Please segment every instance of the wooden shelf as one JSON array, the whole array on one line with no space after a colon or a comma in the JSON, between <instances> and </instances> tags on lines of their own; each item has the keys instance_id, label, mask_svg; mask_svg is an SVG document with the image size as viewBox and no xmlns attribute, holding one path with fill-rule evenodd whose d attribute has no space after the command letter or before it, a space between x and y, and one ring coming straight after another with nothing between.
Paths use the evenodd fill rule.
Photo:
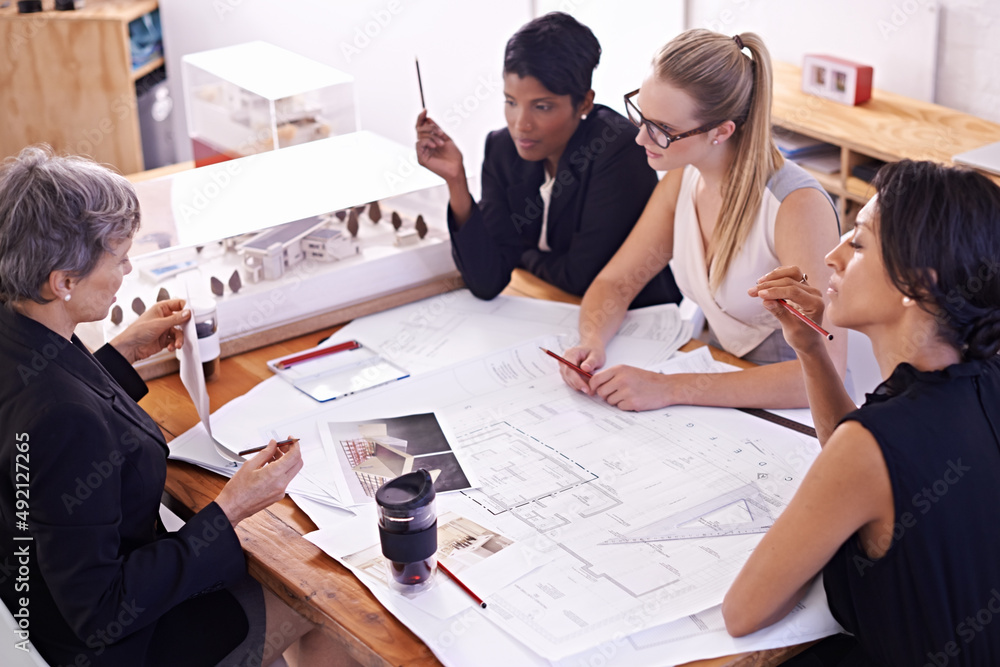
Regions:
<instances>
[{"instance_id":1,"label":"wooden shelf","mask_svg":"<svg viewBox=\"0 0 1000 667\"><path fill-rule=\"evenodd\" d=\"M37 17L46 21L53 20L75 21L102 20L121 21L128 22L149 13L158 8L158 0L86 0L85 6L73 11L54 11L55 0L43 0L43 12L32 14L18 14L15 1L11 0L9 6L0 9L0 18L15 17L30 19Z\"/></svg>"},{"instance_id":2,"label":"wooden shelf","mask_svg":"<svg viewBox=\"0 0 1000 667\"><path fill-rule=\"evenodd\" d=\"M801 89L801 68L790 64L775 61L772 125L831 143L842 149L841 169L838 174L820 174L810 171L830 194L839 196L838 211L843 221L850 222L853 218L849 213L850 203L864 204L874 192L870 184L851 175L851 168L874 158L888 162L902 159L931 160L951 165L953 155L1000 140L1000 125L938 105L875 89L870 100L862 105L848 106L803 93ZM982 172L999 184L1000 176Z\"/></svg>"},{"instance_id":3,"label":"wooden shelf","mask_svg":"<svg viewBox=\"0 0 1000 667\"><path fill-rule=\"evenodd\" d=\"M152 72L165 64L165 60L162 56L157 58L156 58L138 68L132 70L132 80L135 81Z\"/></svg>"},{"instance_id":4,"label":"wooden shelf","mask_svg":"<svg viewBox=\"0 0 1000 667\"><path fill-rule=\"evenodd\" d=\"M842 185L839 173L830 174L816 171L807 167L803 167L806 171L816 179L829 193L839 195L843 194L842 189Z\"/></svg>"},{"instance_id":5,"label":"wooden shelf","mask_svg":"<svg viewBox=\"0 0 1000 667\"><path fill-rule=\"evenodd\" d=\"M846 180L846 185L847 195L862 203L867 201L874 193L874 189L872 185L866 181L850 175Z\"/></svg>"},{"instance_id":6,"label":"wooden shelf","mask_svg":"<svg viewBox=\"0 0 1000 667\"><path fill-rule=\"evenodd\" d=\"M14 155L27 145L43 142L50 144L56 151L88 155L100 162L114 165L123 173L139 172L144 168L135 85L135 80L157 66L156 62L132 71L128 25L132 21L157 9L157 0L87 0L86 6L78 10L58 12L53 10L54 0L44 0L44 13L18 15L15 2L0 10L0 44L4 44L4 57L0 59L0 107L4 116L4 130L0 135L0 157Z\"/></svg>"}]
</instances>

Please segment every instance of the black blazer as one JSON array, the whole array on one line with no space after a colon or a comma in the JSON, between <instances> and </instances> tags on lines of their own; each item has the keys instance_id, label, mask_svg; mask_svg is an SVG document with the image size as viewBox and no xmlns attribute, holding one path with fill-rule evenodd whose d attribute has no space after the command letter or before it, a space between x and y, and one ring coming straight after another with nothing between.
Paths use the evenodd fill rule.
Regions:
<instances>
[{"instance_id":1,"label":"black blazer","mask_svg":"<svg viewBox=\"0 0 1000 667\"><path fill-rule=\"evenodd\" d=\"M146 651L158 620L174 606L194 595L231 585L246 575L246 563L238 538L217 503L210 504L176 533L166 533L158 523L158 509L165 482L167 449L157 425L134 401L146 393L146 386L128 363L108 344L92 356L75 335L71 341L0 304L0 596L13 614L28 607L30 640L50 664L76 664L81 654L93 665L140 665L146 662Z\"/></svg>"},{"instance_id":2,"label":"black blazer","mask_svg":"<svg viewBox=\"0 0 1000 667\"><path fill-rule=\"evenodd\" d=\"M657 183L656 172L649 167L643 149L634 142L637 130L626 118L609 108L598 104L576 130L559 161L548 217L547 238L549 253L538 250L543 208L539 190L545 179L544 163L524 161L518 154L508 129L494 131L487 137L482 175L482 199L473 205L471 217L459 229L450 206L448 212L454 260L471 292L481 299L492 299L508 285L512 269L521 267L571 294L581 296L629 235ZM681 301L681 295L668 268L653 278L632 303L632 307Z\"/></svg>"}]
</instances>

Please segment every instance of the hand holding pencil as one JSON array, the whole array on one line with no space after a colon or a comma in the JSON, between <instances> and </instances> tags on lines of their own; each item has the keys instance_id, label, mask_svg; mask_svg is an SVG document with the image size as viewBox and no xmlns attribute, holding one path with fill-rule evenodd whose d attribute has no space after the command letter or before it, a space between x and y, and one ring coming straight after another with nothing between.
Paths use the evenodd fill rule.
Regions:
<instances>
[{"instance_id":1,"label":"hand holding pencil","mask_svg":"<svg viewBox=\"0 0 1000 667\"><path fill-rule=\"evenodd\" d=\"M433 120L428 115L427 109L423 109L418 116L416 126L417 135L416 150L418 163L449 182L458 179L465 179L464 159L460 150L448 134Z\"/></svg>"},{"instance_id":2,"label":"hand holding pencil","mask_svg":"<svg viewBox=\"0 0 1000 667\"><path fill-rule=\"evenodd\" d=\"M297 441L292 439L283 447L272 438L258 455L244 463L223 488L215 500L233 526L246 518L280 500L284 497L286 487L302 467L303 463L300 449L296 445Z\"/></svg>"},{"instance_id":3,"label":"hand holding pencil","mask_svg":"<svg viewBox=\"0 0 1000 667\"><path fill-rule=\"evenodd\" d=\"M604 365L605 358L603 350L589 347L583 345L579 345L565 350L561 357L546 350L547 354L556 358L560 361L559 372L565 382L574 389L588 395L593 395L590 382L595 372Z\"/></svg>"},{"instance_id":4,"label":"hand holding pencil","mask_svg":"<svg viewBox=\"0 0 1000 667\"><path fill-rule=\"evenodd\" d=\"M803 350L820 343L824 339L833 340L833 336L821 326L825 305L822 294L818 288L809 285L807 275L796 266L778 268L761 277L756 284L748 290L748 295L762 298L764 307L777 317L783 328L785 339L796 351Z\"/></svg>"}]
</instances>

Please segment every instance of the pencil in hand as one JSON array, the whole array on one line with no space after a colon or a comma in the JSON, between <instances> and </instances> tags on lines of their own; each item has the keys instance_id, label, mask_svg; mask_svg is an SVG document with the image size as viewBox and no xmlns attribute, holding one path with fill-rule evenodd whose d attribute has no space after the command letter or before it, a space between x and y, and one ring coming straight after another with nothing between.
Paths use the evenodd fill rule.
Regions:
<instances>
[{"instance_id":1,"label":"pencil in hand","mask_svg":"<svg viewBox=\"0 0 1000 667\"><path fill-rule=\"evenodd\" d=\"M785 300L786 299L777 299L787 310L806 324L829 340L833 340L834 336L828 332Z\"/></svg>"},{"instance_id":2,"label":"pencil in hand","mask_svg":"<svg viewBox=\"0 0 1000 667\"><path fill-rule=\"evenodd\" d=\"M582 376L587 379L592 379L593 374L583 369L579 366L571 362L559 355L545 348L539 347L539 349L563 364L571 368Z\"/></svg>"},{"instance_id":3,"label":"pencil in hand","mask_svg":"<svg viewBox=\"0 0 1000 667\"><path fill-rule=\"evenodd\" d=\"M265 444L265 445L258 446L237 452L241 457L261 451L269 445ZM279 447L298 443L300 439L294 438L289 438L281 441L277 441L276 445Z\"/></svg>"},{"instance_id":4,"label":"pencil in hand","mask_svg":"<svg viewBox=\"0 0 1000 667\"><path fill-rule=\"evenodd\" d=\"M421 108L426 109L422 84L419 62L415 55L415 61L417 77L421 103Z\"/></svg>"}]
</instances>

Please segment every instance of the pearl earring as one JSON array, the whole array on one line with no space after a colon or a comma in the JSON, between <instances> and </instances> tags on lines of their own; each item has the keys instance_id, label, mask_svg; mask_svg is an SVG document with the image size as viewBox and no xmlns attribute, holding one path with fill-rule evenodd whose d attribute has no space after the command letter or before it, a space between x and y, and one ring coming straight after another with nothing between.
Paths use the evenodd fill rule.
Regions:
<instances>
[{"instance_id":1,"label":"pearl earring","mask_svg":"<svg viewBox=\"0 0 1000 667\"><path fill-rule=\"evenodd\" d=\"M587 118L587 114L582 114L581 116L581 120L586 120Z\"/></svg>"},{"instance_id":2,"label":"pearl earring","mask_svg":"<svg viewBox=\"0 0 1000 667\"><path fill-rule=\"evenodd\" d=\"M717 145L718 144L718 140L717 139L713 139L712 142L713 145Z\"/></svg>"},{"instance_id":3,"label":"pearl earring","mask_svg":"<svg viewBox=\"0 0 1000 667\"><path fill-rule=\"evenodd\" d=\"M904 306L909 306L914 302L911 298L907 296L903 296L902 298L902 302Z\"/></svg>"},{"instance_id":4,"label":"pearl earring","mask_svg":"<svg viewBox=\"0 0 1000 667\"><path fill-rule=\"evenodd\" d=\"M71 299L71 294L67 293L64 297L64 301L68 303Z\"/></svg>"}]
</instances>

